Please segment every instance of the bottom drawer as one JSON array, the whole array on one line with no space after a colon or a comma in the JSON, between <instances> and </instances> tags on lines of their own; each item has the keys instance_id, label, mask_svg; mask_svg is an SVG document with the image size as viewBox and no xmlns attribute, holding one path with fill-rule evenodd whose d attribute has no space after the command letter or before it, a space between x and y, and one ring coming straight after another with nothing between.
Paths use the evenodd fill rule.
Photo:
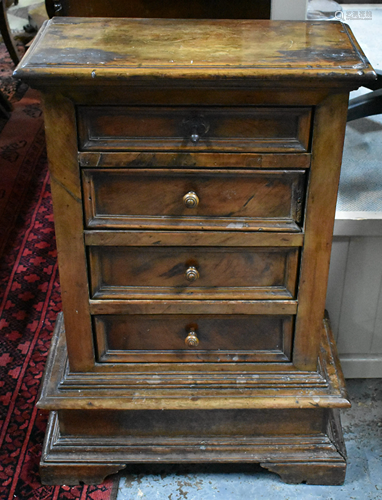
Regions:
<instances>
[{"instance_id":1,"label":"bottom drawer","mask_svg":"<svg viewBox=\"0 0 382 500\"><path fill-rule=\"evenodd\" d=\"M293 316L269 315L215 315L172 314L168 315L99 315L93 317L97 343L98 361L103 362L241 362L271 362L290 361L291 346L293 326Z\"/></svg>"}]
</instances>

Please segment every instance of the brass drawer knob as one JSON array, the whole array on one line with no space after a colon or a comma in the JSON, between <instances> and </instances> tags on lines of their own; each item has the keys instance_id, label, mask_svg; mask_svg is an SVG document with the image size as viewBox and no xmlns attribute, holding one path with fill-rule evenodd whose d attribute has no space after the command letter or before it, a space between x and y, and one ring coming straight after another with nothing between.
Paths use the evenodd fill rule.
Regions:
<instances>
[{"instance_id":1,"label":"brass drawer knob","mask_svg":"<svg viewBox=\"0 0 382 500\"><path fill-rule=\"evenodd\" d=\"M186 271L185 275L187 280L191 282L196 281L199 277L199 273L195 266L190 266Z\"/></svg>"},{"instance_id":2,"label":"brass drawer knob","mask_svg":"<svg viewBox=\"0 0 382 500\"><path fill-rule=\"evenodd\" d=\"M187 208L195 208L198 206L199 202L199 198L195 192L193 191L191 191L184 195L183 200L184 204L186 207Z\"/></svg>"},{"instance_id":3,"label":"brass drawer knob","mask_svg":"<svg viewBox=\"0 0 382 500\"><path fill-rule=\"evenodd\" d=\"M189 347L197 347L199 344L199 340L198 338L195 330L191 329L188 334L185 340L186 345Z\"/></svg>"}]
</instances>

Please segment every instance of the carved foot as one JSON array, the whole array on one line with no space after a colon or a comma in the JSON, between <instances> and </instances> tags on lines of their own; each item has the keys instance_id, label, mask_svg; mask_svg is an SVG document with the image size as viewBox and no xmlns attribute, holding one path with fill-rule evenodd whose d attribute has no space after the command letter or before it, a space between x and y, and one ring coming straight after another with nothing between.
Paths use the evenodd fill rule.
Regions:
<instances>
[{"instance_id":1,"label":"carved foot","mask_svg":"<svg viewBox=\"0 0 382 500\"><path fill-rule=\"evenodd\" d=\"M47 485L62 485L75 486L80 484L95 485L101 484L107 476L114 474L125 468L125 464L112 464L108 465L104 464L68 464L64 463L52 464L45 464L41 461L40 466L41 483Z\"/></svg>"},{"instance_id":2,"label":"carved foot","mask_svg":"<svg viewBox=\"0 0 382 500\"><path fill-rule=\"evenodd\" d=\"M341 485L344 483L346 470L346 462L340 462L332 463L328 462L310 462L306 463L261 463L260 466L278 474L285 483L290 484L298 484L302 483L314 485Z\"/></svg>"}]
</instances>

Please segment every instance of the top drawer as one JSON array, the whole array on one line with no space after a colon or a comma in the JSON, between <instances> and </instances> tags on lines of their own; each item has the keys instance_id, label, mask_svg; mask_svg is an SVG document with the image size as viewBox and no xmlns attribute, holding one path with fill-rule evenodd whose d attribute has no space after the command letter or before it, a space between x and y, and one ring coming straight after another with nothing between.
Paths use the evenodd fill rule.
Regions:
<instances>
[{"instance_id":1,"label":"top drawer","mask_svg":"<svg viewBox=\"0 0 382 500\"><path fill-rule=\"evenodd\" d=\"M170 151L203 151L304 152L308 152L311 120L311 109L303 107L188 107L174 106L170 107L134 106L78 106L79 135L79 149L83 151L89 150Z\"/></svg>"}]
</instances>

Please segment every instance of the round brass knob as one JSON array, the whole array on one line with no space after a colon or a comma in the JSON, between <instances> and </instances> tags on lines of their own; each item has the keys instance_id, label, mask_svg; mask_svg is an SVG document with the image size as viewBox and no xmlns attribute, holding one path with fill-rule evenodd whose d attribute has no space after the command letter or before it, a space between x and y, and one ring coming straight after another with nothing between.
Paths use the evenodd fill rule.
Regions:
<instances>
[{"instance_id":1,"label":"round brass knob","mask_svg":"<svg viewBox=\"0 0 382 500\"><path fill-rule=\"evenodd\" d=\"M200 135L198 133L195 133L191 134L191 141L196 144L199 140L200 139Z\"/></svg>"},{"instance_id":2,"label":"round brass knob","mask_svg":"<svg viewBox=\"0 0 382 500\"><path fill-rule=\"evenodd\" d=\"M195 266L190 266L186 271L185 275L187 280L192 282L197 280L199 277L199 273Z\"/></svg>"},{"instance_id":3,"label":"round brass knob","mask_svg":"<svg viewBox=\"0 0 382 500\"><path fill-rule=\"evenodd\" d=\"M189 347L197 347L199 344L199 340L196 334L195 330L193 330L191 329L188 334L185 340L186 345Z\"/></svg>"},{"instance_id":4,"label":"round brass knob","mask_svg":"<svg viewBox=\"0 0 382 500\"><path fill-rule=\"evenodd\" d=\"M183 199L184 205L185 203L186 208L195 208L198 206L199 202L199 198L195 192L193 191L191 191L184 195Z\"/></svg>"}]
</instances>

